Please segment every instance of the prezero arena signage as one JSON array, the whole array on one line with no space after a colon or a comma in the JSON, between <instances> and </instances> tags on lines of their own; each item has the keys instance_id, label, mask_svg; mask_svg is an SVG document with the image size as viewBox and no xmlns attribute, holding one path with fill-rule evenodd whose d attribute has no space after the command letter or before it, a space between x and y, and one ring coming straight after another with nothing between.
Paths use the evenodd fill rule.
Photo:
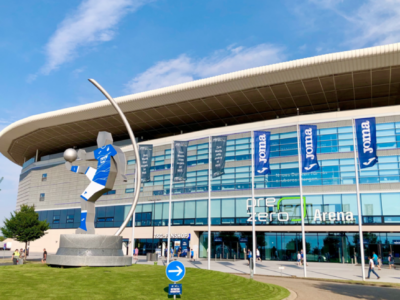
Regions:
<instances>
[{"instance_id":1,"label":"prezero arena signage","mask_svg":"<svg viewBox=\"0 0 400 300\"><path fill-rule=\"evenodd\" d=\"M268 221L273 221L273 217L276 216L279 222L285 222L289 221L289 214L288 212L278 212L282 204L281 202L285 200L299 200L300 202L300 197L281 197L278 201L274 198L270 197L272 198L247 199L247 213L250 217L248 218L247 222L253 222L252 214L250 210L253 206L256 207L264 207L259 203L265 200L265 206L274 208L276 203L277 208L277 212L263 212L255 213L255 221L265 222ZM318 209L315 209L314 214L314 221L353 221L354 217L352 212L322 212ZM306 204L306 197L303 197L304 201L304 219L307 215ZM295 222L301 221L301 217L297 219L291 219L290 221Z\"/></svg>"}]
</instances>

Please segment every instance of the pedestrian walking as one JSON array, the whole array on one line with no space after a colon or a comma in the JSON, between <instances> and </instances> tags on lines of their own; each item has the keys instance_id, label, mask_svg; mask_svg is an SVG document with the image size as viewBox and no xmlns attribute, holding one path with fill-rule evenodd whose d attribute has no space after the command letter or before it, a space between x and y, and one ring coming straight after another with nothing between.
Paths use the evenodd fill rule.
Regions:
<instances>
[{"instance_id":1,"label":"pedestrian walking","mask_svg":"<svg viewBox=\"0 0 400 300\"><path fill-rule=\"evenodd\" d=\"M194 257L194 253L193 249L191 249L190 256L191 256L191 260L194 261L195 261Z\"/></svg>"},{"instance_id":2,"label":"pedestrian walking","mask_svg":"<svg viewBox=\"0 0 400 300\"><path fill-rule=\"evenodd\" d=\"M139 250L136 246L134 254L137 261L138 259Z\"/></svg>"},{"instance_id":3,"label":"pedestrian walking","mask_svg":"<svg viewBox=\"0 0 400 300\"><path fill-rule=\"evenodd\" d=\"M303 249L301 249L301 265L304 265L304 256ZM305 264L308 266L308 263Z\"/></svg>"},{"instance_id":4,"label":"pedestrian walking","mask_svg":"<svg viewBox=\"0 0 400 300\"><path fill-rule=\"evenodd\" d=\"M260 253L259 249L257 249L256 254L257 261L261 261Z\"/></svg>"},{"instance_id":5,"label":"pedestrian walking","mask_svg":"<svg viewBox=\"0 0 400 300\"><path fill-rule=\"evenodd\" d=\"M298 250L297 257L297 265L300 266L301 266L301 255L299 251Z\"/></svg>"},{"instance_id":6,"label":"pedestrian walking","mask_svg":"<svg viewBox=\"0 0 400 300\"><path fill-rule=\"evenodd\" d=\"M168 251L166 247L164 250L164 257L167 258Z\"/></svg>"},{"instance_id":7,"label":"pedestrian walking","mask_svg":"<svg viewBox=\"0 0 400 300\"><path fill-rule=\"evenodd\" d=\"M378 265L378 257L374 251L372 257L375 267L376 266Z\"/></svg>"},{"instance_id":8,"label":"pedestrian walking","mask_svg":"<svg viewBox=\"0 0 400 300\"><path fill-rule=\"evenodd\" d=\"M20 254L17 248L12 255L12 260L14 265L17 265L18 264L18 260L20 256Z\"/></svg>"},{"instance_id":9,"label":"pedestrian walking","mask_svg":"<svg viewBox=\"0 0 400 300\"><path fill-rule=\"evenodd\" d=\"M250 260L252 257L252 251L251 253L250 249L248 249L247 257L248 261L248 265L250 265Z\"/></svg>"},{"instance_id":10,"label":"pedestrian walking","mask_svg":"<svg viewBox=\"0 0 400 300\"><path fill-rule=\"evenodd\" d=\"M19 252L20 254L20 259L24 259L25 257L25 253L23 249L21 248Z\"/></svg>"},{"instance_id":11,"label":"pedestrian walking","mask_svg":"<svg viewBox=\"0 0 400 300\"><path fill-rule=\"evenodd\" d=\"M375 267L373 259L371 256L368 257L369 261L369 270L367 279L370 279L370 276L371 272L375 274L377 277L377 279L380 279L379 275L375 272L374 267Z\"/></svg>"},{"instance_id":12,"label":"pedestrian walking","mask_svg":"<svg viewBox=\"0 0 400 300\"><path fill-rule=\"evenodd\" d=\"M388 257L389 269L391 269L393 267L395 270L394 262L394 258L392 253L390 250Z\"/></svg>"},{"instance_id":13,"label":"pedestrian walking","mask_svg":"<svg viewBox=\"0 0 400 300\"><path fill-rule=\"evenodd\" d=\"M46 249L43 249L43 257L41 263L42 261L42 264L46 263L47 259L47 253Z\"/></svg>"}]
</instances>

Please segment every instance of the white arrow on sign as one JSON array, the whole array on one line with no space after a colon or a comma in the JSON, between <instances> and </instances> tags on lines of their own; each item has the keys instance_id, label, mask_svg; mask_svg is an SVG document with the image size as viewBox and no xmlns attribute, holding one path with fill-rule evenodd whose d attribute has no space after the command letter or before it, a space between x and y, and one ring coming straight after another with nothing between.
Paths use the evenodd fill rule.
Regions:
<instances>
[{"instance_id":1,"label":"white arrow on sign","mask_svg":"<svg viewBox=\"0 0 400 300\"><path fill-rule=\"evenodd\" d=\"M177 273L177 277L178 276L182 273L183 270L178 266L177 265L178 270L168 270L168 273Z\"/></svg>"}]
</instances>

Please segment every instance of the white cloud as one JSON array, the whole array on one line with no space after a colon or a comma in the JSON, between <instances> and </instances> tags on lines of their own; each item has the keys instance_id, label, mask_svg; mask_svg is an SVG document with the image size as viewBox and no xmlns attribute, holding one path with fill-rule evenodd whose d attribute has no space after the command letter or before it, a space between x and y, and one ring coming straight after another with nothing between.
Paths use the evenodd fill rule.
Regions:
<instances>
[{"instance_id":1,"label":"white cloud","mask_svg":"<svg viewBox=\"0 0 400 300\"><path fill-rule=\"evenodd\" d=\"M126 85L129 92L135 93L160 88L204 78L255 67L276 63L281 61L285 58L281 48L271 45L265 44L261 44L257 46L246 48L232 45L225 49L214 52L212 55L198 59L190 57L186 54L182 54L176 58L159 62L134 78Z\"/></svg>"},{"instance_id":2,"label":"white cloud","mask_svg":"<svg viewBox=\"0 0 400 300\"><path fill-rule=\"evenodd\" d=\"M150 0L84 0L79 6L76 11L70 14L59 24L58 28L45 47L47 62L41 69L41 73L48 74L64 63L73 59L78 55L78 48L86 46L90 46L98 43L110 41L114 37L116 27L119 22L127 13L135 11L144 4L150 2ZM31 76L27 79L33 81L36 77Z\"/></svg>"},{"instance_id":3,"label":"white cloud","mask_svg":"<svg viewBox=\"0 0 400 300\"><path fill-rule=\"evenodd\" d=\"M370 0L361 6L354 17L354 23L358 31L362 34L354 38L354 43L360 45L371 43L375 45L381 45L400 42L400 0Z\"/></svg>"},{"instance_id":4,"label":"white cloud","mask_svg":"<svg viewBox=\"0 0 400 300\"><path fill-rule=\"evenodd\" d=\"M400 0L369 0L365 2L360 6L355 7L354 10L346 11L339 6L343 3L343 1L335 0L311 0L311 2L318 5L322 8L331 10L350 23L347 26L345 43L357 48L365 46L376 45L382 45L400 42Z\"/></svg>"}]
</instances>

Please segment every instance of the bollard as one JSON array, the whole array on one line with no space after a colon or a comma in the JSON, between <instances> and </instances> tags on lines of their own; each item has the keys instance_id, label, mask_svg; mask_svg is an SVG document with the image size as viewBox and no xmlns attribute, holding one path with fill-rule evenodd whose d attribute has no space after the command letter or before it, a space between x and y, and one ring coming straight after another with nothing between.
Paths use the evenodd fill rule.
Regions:
<instances>
[{"instance_id":1,"label":"bollard","mask_svg":"<svg viewBox=\"0 0 400 300\"><path fill-rule=\"evenodd\" d=\"M252 263L253 258L250 258L249 261L250 275L250 279L253 279L254 272L253 267L253 261Z\"/></svg>"},{"instance_id":2,"label":"bollard","mask_svg":"<svg viewBox=\"0 0 400 300\"><path fill-rule=\"evenodd\" d=\"M215 262L217 259L217 254L215 254Z\"/></svg>"},{"instance_id":3,"label":"bollard","mask_svg":"<svg viewBox=\"0 0 400 300\"><path fill-rule=\"evenodd\" d=\"M234 257L234 261L235 263L236 256L235 254Z\"/></svg>"},{"instance_id":4,"label":"bollard","mask_svg":"<svg viewBox=\"0 0 400 300\"><path fill-rule=\"evenodd\" d=\"M227 261L229 258L229 253L227 253Z\"/></svg>"},{"instance_id":5,"label":"bollard","mask_svg":"<svg viewBox=\"0 0 400 300\"><path fill-rule=\"evenodd\" d=\"M351 260L352 265L354 261L352 257Z\"/></svg>"}]
</instances>

